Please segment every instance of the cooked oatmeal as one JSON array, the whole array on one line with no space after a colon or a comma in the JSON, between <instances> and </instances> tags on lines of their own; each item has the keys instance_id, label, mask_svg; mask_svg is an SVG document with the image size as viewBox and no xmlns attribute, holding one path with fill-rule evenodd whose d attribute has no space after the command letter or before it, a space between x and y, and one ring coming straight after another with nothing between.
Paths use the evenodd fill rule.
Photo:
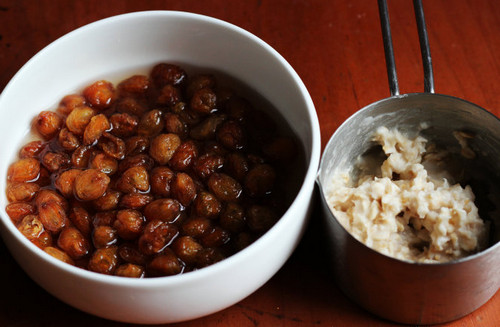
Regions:
<instances>
[{"instance_id":1,"label":"cooked oatmeal","mask_svg":"<svg viewBox=\"0 0 500 327\"><path fill-rule=\"evenodd\" d=\"M478 214L478 209L474 203L475 197L470 186L463 187L454 181L441 164L434 164L443 158L438 151L426 155L427 140L421 136L410 139L401 132L380 127L374 135L373 140L381 146L386 158L374 173L366 173L366 169L361 169L361 174L355 179L348 170L334 172L327 196L329 206L340 223L356 238L373 249L389 256L408 261L419 262L444 262L461 258L481 250L487 242L487 227Z\"/></svg>"}]
</instances>

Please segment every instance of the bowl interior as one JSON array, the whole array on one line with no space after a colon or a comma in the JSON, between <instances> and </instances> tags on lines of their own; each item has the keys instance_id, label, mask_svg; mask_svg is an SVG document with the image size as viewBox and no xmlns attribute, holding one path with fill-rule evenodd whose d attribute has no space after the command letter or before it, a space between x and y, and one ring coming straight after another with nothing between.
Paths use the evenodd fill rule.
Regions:
<instances>
[{"instance_id":1,"label":"bowl interior","mask_svg":"<svg viewBox=\"0 0 500 327\"><path fill-rule=\"evenodd\" d=\"M208 17L180 12L143 12L114 17L88 25L61 38L43 50L28 62L9 83L0 97L0 137L7 140L0 149L0 189L6 189L6 172L9 164L14 160L21 145L26 139L31 121L41 110L54 109L62 96L79 91L87 84L100 78L118 81L132 74L145 72L158 62L169 62L221 72L241 81L270 102L280 113L301 141L305 152L306 163L310 162L318 140L319 131L312 102L300 79L286 61L264 42L246 31L239 29L235 32L235 26ZM1 216L5 217L6 196L3 192L0 198Z\"/></svg>"}]
</instances>

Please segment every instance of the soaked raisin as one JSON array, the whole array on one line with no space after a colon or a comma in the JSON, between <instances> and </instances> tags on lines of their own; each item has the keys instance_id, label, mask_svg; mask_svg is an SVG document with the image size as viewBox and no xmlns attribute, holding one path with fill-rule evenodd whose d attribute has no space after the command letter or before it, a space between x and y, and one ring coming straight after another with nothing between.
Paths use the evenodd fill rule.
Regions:
<instances>
[{"instance_id":1,"label":"soaked raisin","mask_svg":"<svg viewBox=\"0 0 500 327\"><path fill-rule=\"evenodd\" d=\"M111 133L116 136L122 138L133 136L136 132L139 121L137 117L126 113L116 113L111 116L109 120L113 128Z\"/></svg>"},{"instance_id":2,"label":"soaked raisin","mask_svg":"<svg viewBox=\"0 0 500 327\"><path fill-rule=\"evenodd\" d=\"M69 206L67 200L62 196L55 191L50 189L40 189L40 190L36 195L35 200L35 204L36 206L40 206L44 204L52 201L58 203L65 211L67 210Z\"/></svg>"},{"instance_id":3,"label":"soaked raisin","mask_svg":"<svg viewBox=\"0 0 500 327\"><path fill-rule=\"evenodd\" d=\"M181 100L181 93L180 89L172 85L169 84L162 87L156 100L156 104L163 107L169 107L173 106Z\"/></svg>"},{"instance_id":4,"label":"soaked raisin","mask_svg":"<svg viewBox=\"0 0 500 327\"><path fill-rule=\"evenodd\" d=\"M145 273L145 271L144 267L137 265L129 263L128 263L120 265L116 269L115 274L116 276L134 278L140 278L144 277Z\"/></svg>"},{"instance_id":5,"label":"soaked raisin","mask_svg":"<svg viewBox=\"0 0 500 327\"><path fill-rule=\"evenodd\" d=\"M109 121L106 116L102 114L98 114L91 118L89 124L85 128L83 136L83 143L87 145L91 145L98 141L101 136L105 132L111 129L111 125Z\"/></svg>"},{"instance_id":6,"label":"soaked raisin","mask_svg":"<svg viewBox=\"0 0 500 327\"><path fill-rule=\"evenodd\" d=\"M212 193L219 199L223 201L232 202L237 201L240 196L242 192L242 188L240 184L236 180L229 176L225 174L219 173L213 173L210 177L208 181L208 186Z\"/></svg>"},{"instance_id":7,"label":"soaked raisin","mask_svg":"<svg viewBox=\"0 0 500 327\"><path fill-rule=\"evenodd\" d=\"M166 198L155 200L148 204L144 209L144 215L148 221L157 220L168 222L173 222L179 215L181 208L180 203L173 199Z\"/></svg>"},{"instance_id":8,"label":"soaked raisin","mask_svg":"<svg viewBox=\"0 0 500 327\"><path fill-rule=\"evenodd\" d=\"M66 128L62 128L58 135L58 141L62 148L63 148L68 151L72 151L76 149L80 146L80 141L78 137L73 133Z\"/></svg>"},{"instance_id":9,"label":"soaked raisin","mask_svg":"<svg viewBox=\"0 0 500 327\"><path fill-rule=\"evenodd\" d=\"M98 143L99 148L105 153L109 156L119 160L123 159L125 156L125 143L122 139L115 136L107 132L104 132Z\"/></svg>"},{"instance_id":10,"label":"soaked raisin","mask_svg":"<svg viewBox=\"0 0 500 327\"><path fill-rule=\"evenodd\" d=\"M141 136L132 136L125 141L125 152L126 156L133 156L146 152L149 146L149 140L147 137Z\"/></svg>"},{"instance_id":11,"label":"soaked raisin","mask_svg":"<svg viewBox=\"0 0 500 327\"><path fill-rule=\"evenodd\" d=\"M176 255L184 262L191 265L196 263L198 252L203 249L203 246L197 242L195 239L190 236L183 236L176 239L172 244L172 248Z\"/></svg>"},{"instance_id":12,"label":"soaked raisin","mask_svg":"<svg viewBox=\"0 0 500 327\"><path fill-rule=\"evenodd\" d=\"M148 191L150 187L149 180L149 176L147 171L144 166L135 166L126 170L121 176L118 180L116 184L116 188L120 191L125 193L144 192Z\"/></svg>"},{"instance_id":13,"label":"soaked raisin","mask_svg":"<svg viewBox=\"0 0 500 327\"><path fill-rule=\"evenodd\" d=\"M74 109L67 117L65 122L67 129L76 135L83 135L86 127L90 122L91 118L97 113L91 108L86 106L82 106Z\"/></svg>"},{"instance_id":14,"label":"soaked raisin","mask_svg":"<svg viewBox=\"0 0 500 327\"><path fill-rule=\"evenodd\" d=\"M41 162L45 168L46 168L51 172L56 172L62 169L69 168L71 163L71 160L68 154L64 152L58 152L46 151L41 158Z\"/></svg>"},{"instance_id":15,"label":"soaked raisin","mask_svg":"<svg viewBox=\"0 0 500 327\"><path fill-rule=\"evenodd\" d=\"M42 166L41 168L40 166L40 172L38 176L33 182L40 186L41 188L49 186L51 186L53 177L50 172L46 168Z\"/></svg>"},{"instance_id":16,"label":"soaked raisin","mask_svg":"<svg viewBox=\"0 0 500 327\"><path fill-rule=\"evenodd\" d=\"M102 225L94 228L92 235L92 240L94 247L98 249L110 246L118 242L117 233L116 229L110 226Z\"/></svg>"},{"instance_id":17,"label":"soaked raisin","mask_svg":"<svg viewBox=\"0 0 500 327\"><path fill-rule=\"evenodd\" d=\"M154 160L160 165L164 165L169 162L172 157L181 143L179 136L175 134L170 133L168 134L161 134L155 137L151 142L149 150L149 153Z\"/></svg>"},{"instance_id":18,"label":"soaked raisin","mask_svg":"<svg viewBox=\"0 0 500 327\"><path fill-rule=\"evenodd\" d=\"M114 87L111 83L107 81L101 80L94 83L90 85L83 90L83 95L88 103L94 108L98 110L103 110L111 106L116 96Z\"/></svg>"},{"instance_id":19,"label":"soaked raisin","mask_svg":"<svg viewBox=\"0 0 500 327\"><path fill-rule=\"evenodd\" d=\"M95 229L98 226L104 226L102 225L108 226L112 226L114 222L116 219L116 211L100 211L102 212L97 212L94 216L92 221L92 225Z\"/></svg>"},{"instance_id":20,"label":"soaked raisin","mask_svg":"<svg viewBox=\"0 0 500 327\"><path fill-rule=\"evenodd\" d=\"M212 228L212 221L209 219L201 217L195 217L197 218L192 218L185 222L182 226L182 232L186 235L193 236L191 237L199 238L210 231Z\"/></svg>"},{"instance_id":21,"label":"soaked raisin","mask_svg":"<svg viewBox=\"0 0 500 327\"><path fill-rule=\"evenodd\" d=\"M73 196L74 185L76 177L83 171L79 169L69 169L59 174L54 181L54 185L64 197L69 198Z\"/></svg>"},{"instance_id":22,"label":"soaked raisin","mask_svg":"<svg viewBox=\"0 0 500 327\"><path fill-rule=\"evenodd\" d=\"M67 216L64 208L58 201L52 200L53 201L41 202L37 207L39 218L43 225L45 229L49 231L54 233L58 233L67 223Z\"/></svg>"},{"instance_id":23,"label":"soaked raisin","mask_svg":"<svg viewBox=\"0 0 500 327\"><path fill-rule=\"evenodd\" d=\"M158 87L162 87L166 85L179 85L184 82L187 77L186 72L180 67L176 65L164 63L161 63L154 66L151 72L151 76L154 82Z\"/></svg>"},{"instance_id":24,"label":"soaked raisin","mask_svg":"<svg viewBox=\"0 0 500 327\"><path fill-rule=\"evenodd\" d=\"M151 110L144 114L141 118L138 125L138 134L142 136L146 136L150 137L158 135L162 130L164 126L164 122L162 116L162 112L159 110Z\"/></svg>"},{"instance_id":25,"label":"soaked raisin","mask_svg":"<svg viewBox=\"0 0 500 327\"><path fill-rule=\"evenodd\" d=\"M143 115L148 109L143 103L131 97L126 97L118 100L115 106L116 111L121 113L125 113L139 117Z\"/></svg>"},{"instance_id":26,"label":"soaked raisin","mask_svg":"<svg viewBox=\"0 0 500 327\"><path fill-rule=\"evenodd\" d=\"M133 193L129 193L122 196L118 206L129 209L139 209L145 206L154 200L154 197L150 194Z\"/></svg>"},{"instance_id":27,"label":"soaked raisin","mask_svg":"<svg viewBox=\"0 0 500 327\"><path fill-rule=\"evenodd\" d=\"M237 122L233 120L228 120L221 125L217 130L216 135L218 142L225 146L227 148L231 150L240 150L245 146L246 142L246 136L241 125Z\"/></svg>"},{"instance_id":28,"label":"soaked raisin","mask_svg":"<svg viewBox=\"0 0 500 327\"><path fill-rule=\"evenodd\" d=\"M112 157L106 154L101 152L96 152L92 157L89 163L90 168L93 168L98 170L108 175L111 175L115 173L118 169L118 161Z\"/></svg>"},{"instance_id":29,"label":"soaked raisin","mask_svg":"<svg viewBox=\"0 0 500 327\"><path fill-rule=\"evenodd\" d=\"M142 75L134 75L120 82L117 87L120 97L126 97L131 96L129 97L143 98L147 96L148 91L151 86L151 82L148 76Z\"/></svg>"},{"instance_id":30,"label":"soaked raisin","mask_svg":"<svg viewBox=\"0 0 500 327\"><path fill-rule=\"evenodd\" d=\"M67 115L73 110L78 107L80 107L86 105L86 101L84 97L82 95L78 94L69 94L71 95L64 96L60 103L60 113Z\"/></svg>"},{"instance_id":31,"label":"soaked raisin","mask_svg":"<svg viewBox=\"0 0 500 327\"><path fill-rule=\"evenodd\" d=\"M215 138L216 133L217 129L226 119L226 115L220 114L214 114L209 116L204 120L200 123L192 128L189 134L191 138L198 140L207 140Z\"/></svg>"},{"instance_id":32,"label":"soaked raisin","mask_svg":"<svg viewBox=\"0 0 500 327\"><path fill-rule=\"evenodd\" d=\"M25 158L17 161L10 165L9 169L7 174L9 182L26 182L34 180L39 176L40 170L40 163L37 159L33 158Z\"/></svg>"},{"instance_id":33,"label":"soaked raisin","mask_svg":"<svg viewBox=\"0 0 500 327\"><path fill-rule=\"evenodd\" d=\"M170 112L165 114L164 118L165 126L165 131L169 133L173 133L178 135L181 139L186 138L188 134L188 128L186 124L183 120L178 114L172 113L171 114Z\"/></svg>"},{"instance_id":34,"label":"soaked raisin","mask_svg":"<svg viewBox=\"0 0 500 327\"><path fill-rule=\"evenodd\" d=\"M100 171L96 169L88 169L83 171L75 178L74 183L74 193L78 200L87 201L95 200L102 196L105 192L111 179L107 175Z\"/></svg>"},{"instance_id":35,"label":"soaked raisin","mask_svg":"<svg viewBox=\"0 0 500 327\"><path fill-rule=\"evenodd\" d=\"M178 229L174 225L164 221L158 220L153 220L148 223L145 227L143 232L138 241L139 248L141 252L147 255L151 255L156 254L160 252L169 245L172 240L178 235Z\"/></svg>"},{"instance_id":36,"label":"soaked raisin","mask_svg":"<svg viewBox=\"0 0 500 327\"><path fill-rule=\"evenodd\" d=\"M44 251L53 257L63 262L73 265L75 264L73 259L71 259L71 257L63 251L55 247L49 246L44 248Z\"/></svg>"},{"instance_id":37,"label":"soaked raisin","mask_svg":"<svg viewBox=\"0 0 500 327\"><path fill-rule=\"evenodd\" d=\"M193 96L192 96L190 101L191 109L200 114L207 115L214 111L216 104L216 94L212 89L208 88L203 88L194 92Z\"/></svg>"},{"instance_id":38,"label":"soaked raisin","mask_svg":"<svg viewBox=\"0 0 500 327\"><path fill-rule=\"evenodd\" d=\"M69 219L77 229L81 232L84 237L90 237L91 233L91 219L89 214L87 210L80 206L73 206L70 210Z\"/></svg>"},{"instance_id":39,"label":"soaked raisin","mask_svg":"<svg viewBox=\"0 0 500 327\"><path fill-rule=\"evenodd\" d=\"M207 154L219 155L220 156L225 157L228 153L227 149L224 147L219 143L215 141L209 140L204 143L204 153Z\"/></svg>"},{"instance_id":40,"label":"soaked raisin","mask_svg":"<svg viewBox=\"0 0 500 327\"><path fill-rule=\"evenodd\" d=\"M169 166L173 169L179 171L185 171L191 168L192 164L198 155L198 148L194 141L188 140L179 145L174 153L168 162Z\"/></svg>"},{"instance_id":41,"label":"soaked raisin","mask_svg":"<svg viewBox=\"0 0 500 327\"><path fill-rule=\"evenodd\" d=\"M164 253L153 258L153 259L147 266L148 273L153 276L167 276L179 274L183 271L183 266L177 257L170 251L165 251Z\"/></svg>"},{"instance_id":42,"label":"soaked raisin","mask_svg":"<svg viewBox=\"0 0 500 327\"><path fill-rule=\"evenodd\" d=\"M108 188L104 194L103 195L92 202L94 208L100 211L107 211L116 209L122 198L122 196L121 192L111 189Z\"/></svg>"},{"instance_id":43,"label":"soaked raisin","mask_svg":"<svg viewBox=\"0 0 500 327\"><path fill-rule=\"evenodd\" d=\"M19 157L20 159L27 158L34 158L38 156L42 151L45 147L47 143L46 143L42 141L38 140L36 141L32 141L23 146L19 152Z\"/></svg>"},{"instance_id":44,"label":"soaked raisin","mask_svg":"<svg viewBox=\"0 0 500 327\"><path fill-rule=\"evenodd\" d=\"M238 203L231 202L226 204L225 208L222 211L220 215L220 223L222 227L232 233L236 233L241 232L245 229L246 223L246 218L244 208Z\"/></svg>"},{"instance_id":45,"label":"soaked raisin","mask_svg":"<svg viewBox=\"0 0 500 327\"><path fill-rule=\"evenodd\" d=\"M120 161L118 169L118 174L120 175L130 168L135 167L141 166L145 168L146 170L150 170L153 166L154 164L154 160L149 156L145 154L138 154L138 155L127 157L121 161Z\"/></svg>"},{"instance_id":46,"label":"soaked raisin","mask_svg":"<svg viewBox=\"0 0 500 327\"><path fill-rule=\"evenodd\" d=\"M121 210L117 212L116 220L114 221L113 225L117 232L120 237L125 240L131 240L135 239L139 237L144 227L145 220L143 216L140 211L129 209Z\"/></svg>"},{"instance_id":47,"label":"soaked raisin","mask_svg":"<svg viewBox=\"0 0 500 327\"><path fill-rule=\"evenodd\" d=\"M87 168L90 158L93 152L93 151L92 147L82 145L75 149L72 154L71 159L71 164L72 164L74 168Z\"/></svg>"},{"instance_id":48,"label":"soaked raisin","mask_svg":"<svg viewBox=\"0 0 500 327\"><path fill-rule=\"evenodd\" d=\"M207 179L211 174L221 169L224 165L225 161L223 157L219 155L208 153L210 154L205 154L197 158L194 164L193 169L197 176L203 179Z\"/></svg>"},{"instance_id":49,"label":"soaked raisin","mask_svg":"<svg viewBox=\"0 0 500 327\"><path fill-rule=\"evenodd\" d=\"M38 247L43 250L44 249L47 247L54 245L53 242L53 240L52 233L46 230L44 230L36 239L32 240L32 244L33 243Z\"/></svg>"},{"instance_id":50,"label":"soaked raisin","mask_svg":"<svg viewBox=\"0 0 500 327\"><path fill-rule=\"evenodd\" d=\"M214 75L210 74L197 74L199 75L194 75L188 82L188 84L186 88L186 93L189 98L193 97L194 93L199 90L205 88L211 88L211 89L215 88L216 84L216 80Z\"/></svg>"},{"instance_id":51,"label":"soaked raisin","mask_svg":"<svg viewBox=\"0 0 500 327\"><path fill-rule=\"evenodd\" d=\"M119 246L118 251L119 258L125 262L143 266L147 263L148 259L148 257L139 250L136 244L137 243L123 243L123 244Z\"/></svg>"},{"instance_id":52,"label":"soaked raisin","mask_svg":"<svg viewBox=\"0 0 500 327\"><path fill-rule=\"evenodd\" d=\"M267 194L271 192L275 183L276 175L275 171L273 167L267 164L259 164L254 167L250 170L245 178L244 186L246 190L250 196L262 196Z\"/></svg>"},{"instance_id":53,"label":"soaked raisin","mask_svg":"<svg viewBox=\"0 0 500 327\"><path fill-rule=\"evenodd\" d=\"M196 196L197 189L195 184L192 178L188 174L184 173L178 173L171 183L171 192L172 196L176 198L182 205L186 206L190 205Z\"/></svg>"},{"instance_id":54,"label":"soaked raisin","mask_svg":"<svg viewBox=\"0 0 500 327\"><path fill-rule=\"evenodd\" d=\"M38 184L32 183L14 183L8 185L7 190L7 199L11 202L27 202L32 200L35 196L40 187Z\"/></svg>"},{"instance_id":55,"label":"soaked raisin","mask_svg":"<svg viewBox=\"0 0 500 327\"><path fill-rule=\"evenodd\" d=\"M207 267L208 266L214 264L223 260L226 258L224 254L219 250L214 248L202 248L198 253L197 257L196 266L199 268Z\"/></svg>"},{"instance_id":56,"label":"soaked raisin","mask_svg":"<svg viewBox=\"0 0 500 327\"><path fill-rule=\"evenodd\" d=\"M220 247L230 241L230 235L227 231L222 228L218 226L217 226L207 233L201 238L201 242L204 247L211 248L216 248Z\"/></svg>"},{"instance_id":57,"label":"soaked raisin","mask_svg":"<svg viewBox=\"0 0 500 327\"><path fill-rule=\"evenodd\" d=\"M249 170L249 164L247 160L243 154L236 152L227 155L224 168L224 171L231 176L239 181L244 181L245 177Z\"/></svg>"},{"instance_id":58,"label":"soaked raisin","mask_svg":"<svg viewBox=\"0 0 500 327\"><path fill-rule=\"evenodd\" d=\"M169 168L164 166L158 166L153 169L151 173L151 181L150 179L151 187L151 192L157 196L164 197L170 197L170 185L176 174Z\"/></svg>"},{"instance_id":59,"label":"soaked raisin","mask_svg":"<svg viewBox=\"0 0 500 327\"><path fill-rule=\"evenodd\" d=\"M135 193L127 193L121 197L119 205L120 207L130 209L139 209L143 207L149 203L154 200L154 198L151 194Z\"/></svg>"},{"instance_id":60,"label":"soaked raisin","mask_svg":"<svg viewBox=\"0 0 500 327\"><path fill-rule=\"evenodd\" d=\"M51 111L42 111L35 120L34 125L36 130L42 137L46 139L50 139L54 137L58 133L60 129L63 124L63 120L58 113Z\"/></svg>"},{"instance_id":61,"label":"soaked raisin","mask_svg":"<svg viewBox=\"0 0 500 327\"><path fill-rule=\"evenodd\" d=\"M36 213L36 209L32 204L23 202L13 202L15 203L10 203L7 205L5 210L13 222L16 223L22 219L24 217L28 215Z\"/></svg>"},{"instance_id":62,"label":"soaked raisin","mask_svg":"<svg viewBox=\"0 0 500 327\"><path fill-rule=\"evenodd\" d=\"M37 239L44 230L44 227L42 223L38 218L36 215L26 215L20 222L17 227L20 232L27 238L32 241L33 240Z\"/></svg>"},{"instance_id":63,"label":"soaked raisin","mask_svg":"<svg viewBox=\"0 0 500 327\"><path fill-rule=\"evenodd\" d=\"M214 195L210 193L205 191L201 191L196 198L193 204L194 213L199 216L208 218L213 219L217 217L222 209L222 205L218 199Z\"/></svg>"},{"instance_id":64,"label":"soaked raisin","mask_svg":"<svg viewBox=\"0 0 500 327\"><path fill-rule=\"evenodd\" d=\"M103 274L107 274L109 275L113 274L118 265L118 261L117 248L116 246L109 246L111 247L100 248L95 251L92 255L89 261L88 266L89 270Z\"/></svg>"},{"instance_id":65,"label":"soaked raisin","mask_svg":"<svg viewBox=\"0 0 500 327\"><path fill-rule=\"evenodd\" d=\"M85 256L89 253L90 249L90 245L88 241L79 230L74 227L67 226L63 229L60 234L57 241L57 245L69 255L72 259L76 260L81 258Z\"/></svg>"}]
</instances>

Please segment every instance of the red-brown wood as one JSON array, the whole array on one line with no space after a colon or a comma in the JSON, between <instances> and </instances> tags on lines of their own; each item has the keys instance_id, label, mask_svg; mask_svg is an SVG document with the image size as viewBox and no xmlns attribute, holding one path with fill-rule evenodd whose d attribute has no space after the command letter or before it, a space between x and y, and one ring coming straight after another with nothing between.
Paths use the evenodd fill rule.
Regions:
<instances>
[{"instance_id":1,"label":"red-brown wood","mask_svg":"<svg viewBox=\"0 0 500 327\"><path fill-rule=\"evenodd\" d=\"M323 147L337 127L348 117L360 108L389 95L377 6L376 1L264 0L231 1L221 0L160 0L156 1L88 0L77 1L57 0L5 0L0 3L0 91L4 88L16 71L39 50L62 35L88 23L117 14L145 10L179 10L203 14L222 19L248 30L264 40L284 56L300 75L312 96L320 121ZM197 320L171 325L180 327L195 326L391 326L396 325L372 316L345 298L335 285L324 262L325 256L319 236L319 210L315 210L306 235L295 253L282 269L263 287L239 303L223 311ZM493 0L423 0L435 73L436 92L456 96L477 104L500 116L500 2ZM13 260L4 245L0 242L1 269L0 326L124 326L82 313L58 301L30 280ZM393 38L401 93L422 92L423 78L417 33L412 4L409 0L389 0ZM475 312L459 320L442 326L500 326L500 293L488 302Z\"/></svg>"}]
</instances>

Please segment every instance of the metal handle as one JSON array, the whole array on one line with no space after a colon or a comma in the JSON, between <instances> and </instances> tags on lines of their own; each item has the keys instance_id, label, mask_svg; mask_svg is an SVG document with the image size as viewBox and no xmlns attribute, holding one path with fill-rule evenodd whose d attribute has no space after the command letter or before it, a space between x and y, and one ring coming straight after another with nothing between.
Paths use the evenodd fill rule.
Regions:
<instances>
[{"instance_id":1,"label":"metal handle","mask_svg":"<svg viewBox=\"0 0 500 327\"><path fill-rule=\"evenodd\" d=\"M382 31L387 71L391 96L399 95L399 88L395 63L388 9L386 0L378 0L379 12ZM431 55L422 3L422 0L414 0L413 2L418 31L424 74L424 91L427 93L434 93L434 82Z\"/></svg>"}]
</instances>

